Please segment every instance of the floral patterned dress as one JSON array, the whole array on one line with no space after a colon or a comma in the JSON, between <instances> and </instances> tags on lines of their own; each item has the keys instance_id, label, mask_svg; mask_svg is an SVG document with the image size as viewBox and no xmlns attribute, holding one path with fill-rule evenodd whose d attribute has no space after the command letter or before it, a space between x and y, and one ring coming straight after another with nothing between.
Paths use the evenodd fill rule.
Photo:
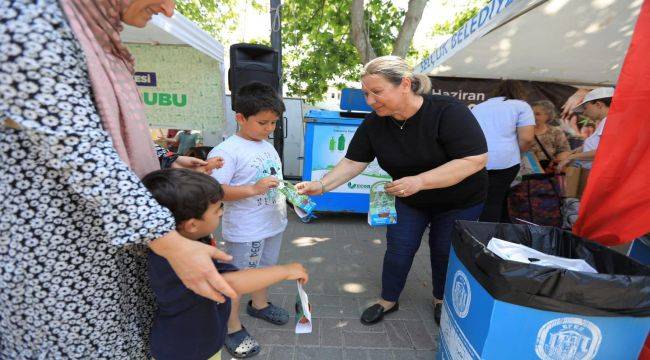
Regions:
<instances>
[{"instance_id":1,"label":"floral patterned dress","mask_svg":"<svg viewBox=\"0 0 650 360\"><path fill-rule=\"evenodd\" d=\"M108 135L103 129L93 100L83 53L56 1L0 1L0 155L0 359L140 359L148 357L148 335L153 308L153 302L146 275L146 243L173 230L174 222L170 213L153 199L138 179L119 158Z\"/></svg>"}]
</instances>

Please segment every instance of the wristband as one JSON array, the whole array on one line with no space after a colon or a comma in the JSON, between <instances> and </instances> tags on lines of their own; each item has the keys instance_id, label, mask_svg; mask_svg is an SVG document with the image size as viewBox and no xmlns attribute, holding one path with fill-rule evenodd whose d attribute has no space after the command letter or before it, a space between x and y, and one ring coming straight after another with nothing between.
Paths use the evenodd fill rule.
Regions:
<instances>
[{"instance_id":1,"label":"wristband","mask_svg":"<svg viewBox=\"0 0 650 360\"><path fill-rule=\"evenodd\" d=\"M321 185L321 195L325 193L326 192L325 190L325 186L322 180L318 180L318 181Z\"/></svg>"}]
</instances>

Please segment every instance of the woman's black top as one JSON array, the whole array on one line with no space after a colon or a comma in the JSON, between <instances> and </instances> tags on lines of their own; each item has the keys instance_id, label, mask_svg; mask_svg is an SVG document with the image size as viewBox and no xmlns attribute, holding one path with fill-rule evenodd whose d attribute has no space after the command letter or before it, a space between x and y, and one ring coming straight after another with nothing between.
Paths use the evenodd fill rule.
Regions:
<instances>
[{"instance_id":1,"label":"woman's black top","mask_svg":"<svg viewBox=\"0 0 650 360\"><path fill-rule=\"evenodd\" d=\"M408 176L417 175L440 166L452 160L487 153L487 144L479 124L467 106L452 97L426 95L421 107L416 114L404 122L400 122L390 117L381 117L374 112L368 115L357 130L348 148L346 156L349 160L360 162L370 162L376 157L380 166L395 180ZM469 207L485 201L487 189L487 174L484 168L455 185L445 188L425 190L401 199L404 203L417 207L428 207L432 206L453 209Z\"/></svg>"}]
</instances>

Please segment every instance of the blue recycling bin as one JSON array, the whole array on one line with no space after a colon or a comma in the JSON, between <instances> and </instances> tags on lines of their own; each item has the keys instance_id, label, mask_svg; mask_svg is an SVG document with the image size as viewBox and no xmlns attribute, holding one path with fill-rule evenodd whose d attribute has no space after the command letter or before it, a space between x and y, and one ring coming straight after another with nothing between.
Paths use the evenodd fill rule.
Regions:
<instances>
[{"instance_id":1,"label":"blue recycling bin","mask_svg":"<svg viewBox=\"0 0 650 360\"><path fill-rule=\"evenodd\" d=\"M303 174L303 181L319 180L339 162L345 155L349 144L356 130L363 120L365 113L357 113L322 110L310 110L305 116L305 126ZM316 206L314 211L323 212L340 212L367 213L369 208L369 194L371 186L378 181L390 180L390 176L378 166L377 162L373 161L363 173L353 179L321 196L315 197Z\"/></svg>"},{"instance_id":2,"label":"blue recycling bin","mask_svg":"<svg viewBox=\"0 0 650 360\"><path fill-rule=\"evenodd\" d=\"M356 130L371 109L367 104L360 89L348 89L342 91L340 107L344 111L310 110L305 116L303 180L319 180L341 160L345 155L350 142ZM371 186L377 182L391 180L390 176L383 170L379 166L375 159L363 173L346 183L313 200L317 203L314 211L323 212L338 212L367 213L369 209L369 195Z\"/></svg>"},{"instance_id":3,"label":"blue recycling bin","mask_svg":"<svg viewBox=\"0 0 650 360\"><path fill-rule=\"evenodd\" d=\"M448 268L440 329L441 339L438 359L489 359L510 360L535 359L552 360L637 359L650 329L650 269L612 250L553 228L521 225L483 223L459 221L455 226ZM584 259L600 273L593 274L519 263L500 259L485 247L492 237L522 244L551 255Z\"/></svg>"},{"instance_id":4,"label":"blue recycling bin","mask_svg":"<svg viewBox=\"0 0 650 360\"><path fill-rule=\"evenodd\" d=\"M642 237L635 239L629 249L628 256L636 260L645 265L650 265L650 234Z\"/></svg>"}]
</instances>

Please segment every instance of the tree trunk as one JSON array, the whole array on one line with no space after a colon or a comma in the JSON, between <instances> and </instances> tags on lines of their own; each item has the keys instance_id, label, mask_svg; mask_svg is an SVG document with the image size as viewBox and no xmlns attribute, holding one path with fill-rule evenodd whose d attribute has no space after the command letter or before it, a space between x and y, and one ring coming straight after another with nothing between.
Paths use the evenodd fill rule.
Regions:
<instances>
[{"instance_id":1,"label":"tree trunk","mask_svg":"<svg viewBox=\"0 0 650 360\"><path fill-rule=\"evenodd\" d=\"M361 60L364 65L376 57L375 52L371 45L365 21L364 6L364 0L353 0L351 8L351 23L350 32L352 43L359 53Z\"/></svg>"},{"instance_id":2,"label":"tree trunk","mask_svg":"<svg viewBox=\"0 0 650 360\"><path fill-rule=\"evenodd\" d=\"M428 0L409 0L408 8L405 16L404 21L397 38L394 44L392 54L400 57L405 58L411 44L415 32L422 17L422 15Z\"/></svg>"}]
</instances>

